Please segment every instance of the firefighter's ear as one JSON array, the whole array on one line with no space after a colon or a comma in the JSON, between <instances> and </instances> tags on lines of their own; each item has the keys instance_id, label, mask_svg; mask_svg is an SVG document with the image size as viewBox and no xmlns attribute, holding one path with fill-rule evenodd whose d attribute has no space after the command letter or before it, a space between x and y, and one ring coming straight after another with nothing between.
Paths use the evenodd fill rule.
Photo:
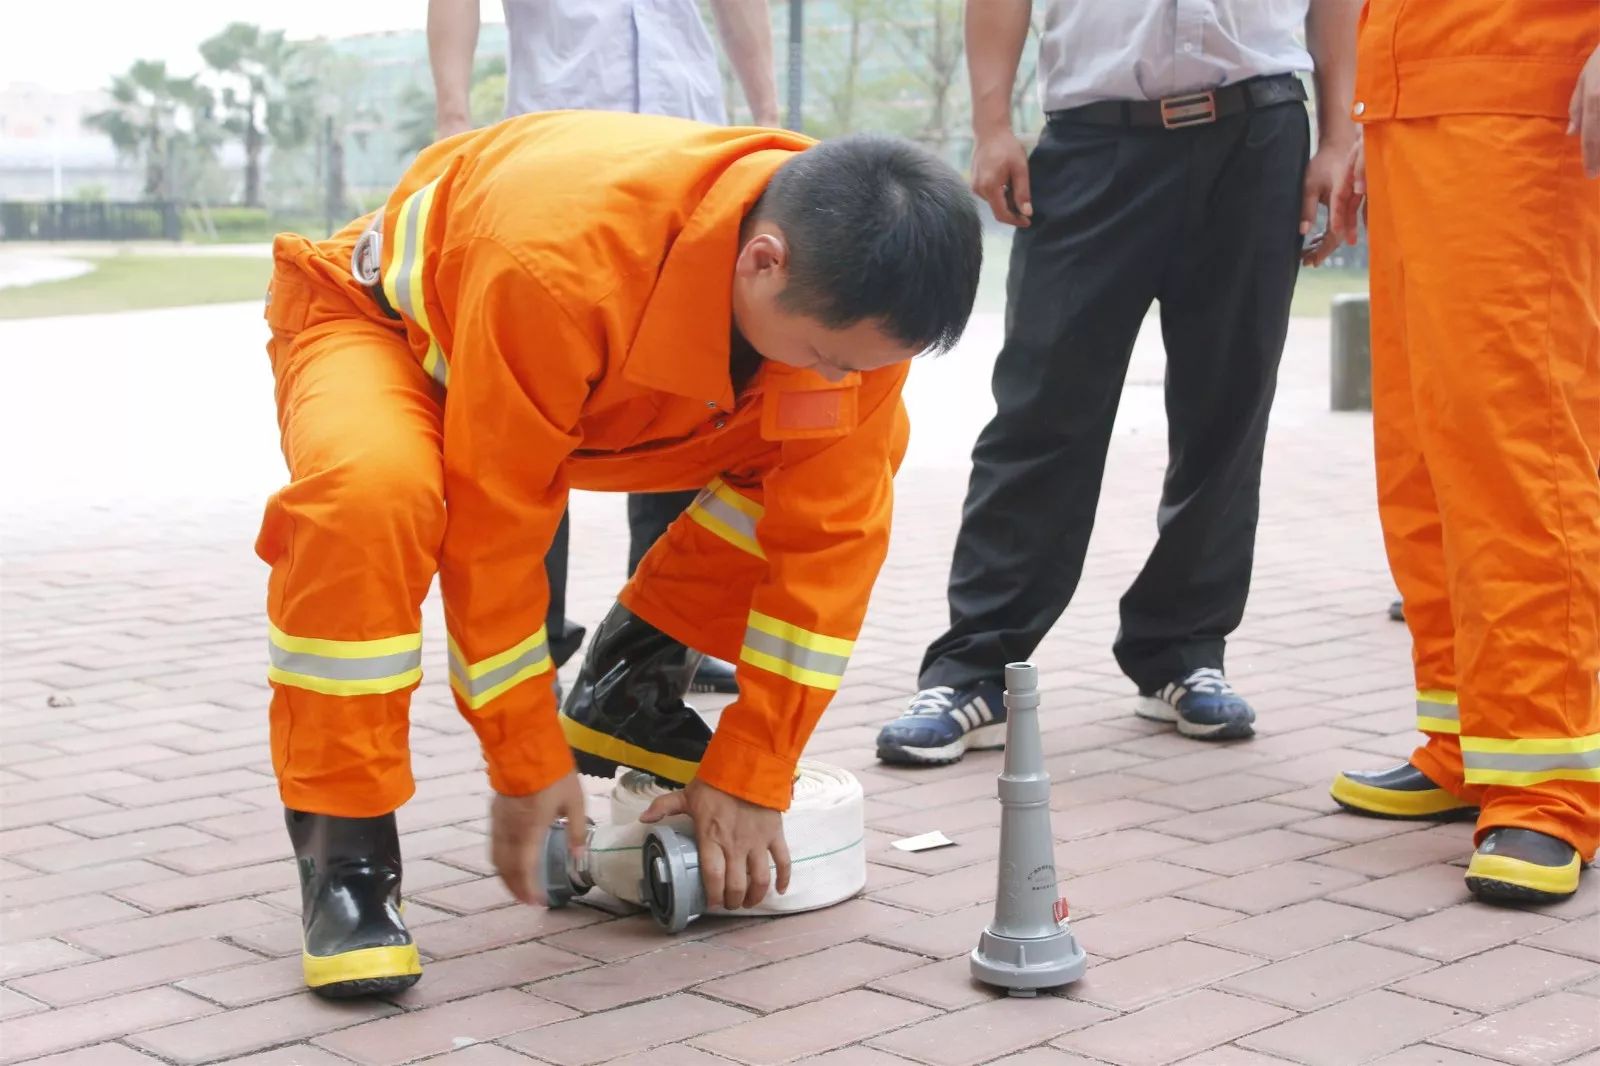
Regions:
<instances>
[{"instance_id":1,"label":"firefighter's ear","mask_svg":"<svg viewBox=\"0 0 1600 1066\"><path fill-rule=\"evenodd\" d=\"M745 241L738 258L737 271L741 276L752 278L765 275L782 277L786 273L789 255L788 245L782 233L774 227L764 227Z\"/></svg>"}]
</instances>

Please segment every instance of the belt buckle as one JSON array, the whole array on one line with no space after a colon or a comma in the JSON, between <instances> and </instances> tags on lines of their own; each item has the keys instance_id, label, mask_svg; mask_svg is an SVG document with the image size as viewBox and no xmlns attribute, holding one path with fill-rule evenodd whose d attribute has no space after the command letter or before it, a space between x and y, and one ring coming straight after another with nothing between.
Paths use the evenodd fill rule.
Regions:
<instances>
[{"instance_id":1,"label":"belt buckle","mask_svg":"<svg viewBox=\"0 0 1600 1066\"><path fill-rule=\"evenodd\" d=\"M381 275L382 235L382 217L381 212L370 226L361 233L352 252L351 267L352 276L363 285L371 286L377 284Z\"/></svg>"},{"instance_id":2,"label":"belt buckle","mask_svg":"<svg viewBox=\"0 0 1600 1066\"><path fill-rule=\"evenodd\" d=\"M1164 98L1159 101L1163 127L1170 130L1192 126L1214 123L1217 117L1215 91L1207 91Z\"/></svg>"}]
</instances>

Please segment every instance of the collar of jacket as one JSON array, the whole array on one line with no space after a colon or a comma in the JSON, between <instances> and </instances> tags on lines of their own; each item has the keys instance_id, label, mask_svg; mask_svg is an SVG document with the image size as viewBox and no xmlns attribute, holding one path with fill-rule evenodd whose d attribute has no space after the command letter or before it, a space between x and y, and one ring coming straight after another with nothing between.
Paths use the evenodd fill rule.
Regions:
<instances>
[{"instance_id":1,"label":"collar of jacket","mask_svg":"<svg viewBox=\"0 0 1600 1066\"><path fill-rule=\"evenodd\" d=\"M714 403L722 410L731 410L736 402L729 368L732 270L739 248L739 232L743 219L780 166L795 156L794 147L754 151L730 164L705 193L668 251L622 367L623 378L643 386Z\"/></svg>"}]
</instances>

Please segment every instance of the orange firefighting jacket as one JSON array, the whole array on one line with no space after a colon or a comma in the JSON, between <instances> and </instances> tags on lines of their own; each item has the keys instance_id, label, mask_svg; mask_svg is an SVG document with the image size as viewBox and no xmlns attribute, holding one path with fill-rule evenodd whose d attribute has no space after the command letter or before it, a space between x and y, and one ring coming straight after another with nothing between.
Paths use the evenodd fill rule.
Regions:
<instances>
[{"instance_id":1,"label":"orange firefighting jacket","mask_svg":"<svg viewBox=\"0 0 1600 1066\"><path fill-rule=\"evenodd\" d=\"M900 393L908 368L902 365L829 383L818 375L765 361L752 387L737 397L730 376L731 283L741 221L779 166L815 142L784 131L701 126L670 118L567 111L526 116L439 143L421 154L382 210L382 292L402 316L411 352L446 390L442 444L448 521L440 568L454 691L474 714L497 789L519 793L546 785L572 767L548 683L525 684L550 669L544 626L548 592L542 560L572 487L621 491L701 488L710 483L749 523L741 546L764 559L765 573L744 605L750 633L738 657L739 700L725 711L699 776L720 788L771 807L787 808L793 767L820 713L837 688L887 547L893 473L909 435ZM759 470L759 485L745 498L716 478Z\"/></svg>"},{"instance_id":2,"label":"orange firefighting jacket","mask_svg":"<svg viewBox=\"0 0 1600 1066\"><path fill-rule=\"evenodd\" d=\"M1361 15L1353 115L1358 120L1407 119L1478 113L1566 117L1579 72L1600 41L1600 0L1367 0Z\"/></svg>"}]
</instances>

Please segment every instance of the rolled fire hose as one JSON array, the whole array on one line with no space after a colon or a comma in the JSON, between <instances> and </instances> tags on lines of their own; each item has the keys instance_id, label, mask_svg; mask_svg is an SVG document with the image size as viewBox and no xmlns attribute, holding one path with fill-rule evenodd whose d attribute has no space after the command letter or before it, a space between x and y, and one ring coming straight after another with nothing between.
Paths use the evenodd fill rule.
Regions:
<instances>
[{"instance_id":1,"label":"rolled fire hose","mask_svg":"<svg viewBox=\"0 0 1600 1066\"><path fill-rule=\"evenodd\" d=\"M637 820L653 800L669 791L650 775L629 770L616 782L610 799L610 821L590 827L586 860L582 869L570 869L563 832L551 831L545 854L546 896L557 907L595 886L624 901L648 907L660 925L675 933L706 910L690 818L681 814L649 826ZM782 819L791 861L791 885L784 895L771 891L761 903L743 913L776 915L820 909L849 899L861 891L866 881L863 790L855 777L843 768L803 760L799 766L791 806Z\"/></svg>"}]
</instances>

